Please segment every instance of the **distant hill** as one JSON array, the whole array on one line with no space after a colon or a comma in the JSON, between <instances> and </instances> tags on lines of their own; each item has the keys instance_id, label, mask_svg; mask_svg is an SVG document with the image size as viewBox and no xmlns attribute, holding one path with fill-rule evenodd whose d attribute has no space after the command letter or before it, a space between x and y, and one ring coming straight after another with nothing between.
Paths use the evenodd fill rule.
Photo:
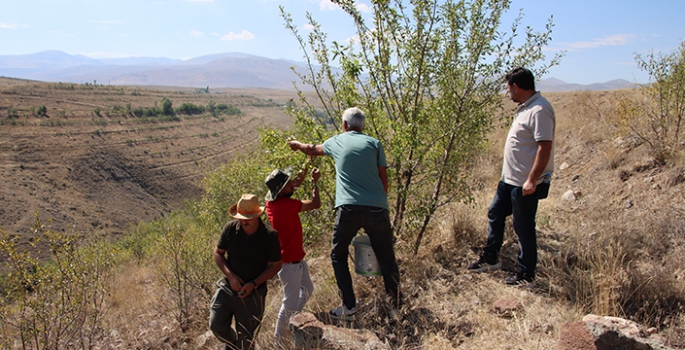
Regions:
<instances>
[{"instance_id":1,"label":"distant hill","mask_svg":"<svg viewBox=\"0 0 685 350\"><path fill-rule=\"evenodd\" d=\"M160 57L138 57L103 59L95 59L80 55L71 55L61 51L53 50L24 55L0 55L0 76L54 82L70 82L74 83L97 82L102 84L123 85L143 85L228 88L253 88L292 89L292 81L299 81L290 68L296 66L304 67L305 64L283 59L273 59L242 53L222 53L197 57L186 60L179 60ZM542 91L559 92L581 90L611 90L633 88L634 84L621 79L587 85L571 84L550 77L539 82L537 88Z\"/></svg>"},{"instance_id":2,"label":"distant hill","mask_svg":"<svg viewBox=\"0 0 685 350\"><path fill-rule=\"evenodd\" d=\"M299 80L290 68L298 64L288 60L278 60L240 53L225 53L198 57L187 60L175 60L167 58L141 57L110 59L94 59L78 55L72 55L59 51L46 51L27 55L0 55L0 76L52 82L65 82L82 83L95 81L102 84L123 85L147 85L197 87L253 88L292 89L292 82Z\"/></svg>"},{"instance_id":3,"label":"distant hill","mask_svg":"<svg viewBox=\"0 0 685 350\"><path fill-rule=\"evenodd\" d=\"M564 92L582 90L614 90L635 88L636 84L630 82L622 79L617 79L602 83L595 83L586 85L567 83L561 80L552 78L542 80L537 83L536 88L537 90L545 92Z\"/></svg>"}]
</instances>

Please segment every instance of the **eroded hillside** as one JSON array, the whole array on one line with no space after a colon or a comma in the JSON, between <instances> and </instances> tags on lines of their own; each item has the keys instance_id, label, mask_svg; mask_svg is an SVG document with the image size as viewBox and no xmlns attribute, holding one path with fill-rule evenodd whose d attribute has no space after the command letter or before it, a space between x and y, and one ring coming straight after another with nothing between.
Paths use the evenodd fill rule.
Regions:
<instances>
[{"instance_id":1,"label":"eroded hillside","mask_svg":"<svg viewBox=\"0 0 685 350\"><path fill-rule=\"evenodd\" d=\"M290 118L283 113L283 104L289 99L288 92L263 90L242 91L210 89L208 93L193 89L180 89L135 88L89 84L46 83L0 78L0 202L0 224L7 233L19 235L22 242L32 241L31 227L36 212L57 231L74 229L79 232L115 235L125 232L132 222L153 220L183 206L186 199L198 199L202 193L200 182L204 170L231 159L236 153L259 142L257 128L272 125L280 127L290 124ZM174 109L183 106L217 106L216 113L189 114L177 113L172 116L136 116L142 111L161 107L162 98L170 99Z\"/></svg>"}]
</instances>

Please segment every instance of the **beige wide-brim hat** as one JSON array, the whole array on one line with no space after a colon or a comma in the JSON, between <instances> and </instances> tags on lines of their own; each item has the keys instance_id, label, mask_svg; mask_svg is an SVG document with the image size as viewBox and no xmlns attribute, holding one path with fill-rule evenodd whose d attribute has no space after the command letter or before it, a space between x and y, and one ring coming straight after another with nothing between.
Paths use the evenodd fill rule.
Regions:
<instances>
[{"instance_id":1,"label":"beige wide-brim hat","mask_svg":"<svg viewBox=\"0 0 685 350\"><path fill-rule=\"evenodd\" d=\"M249 220L259 216L263 213L265 207L259 205L259 201L257 196L253 194L243 194L238 203L234 204L229 209L229 214L234 218L238 219Z\"/></svg>"}]
</instances>

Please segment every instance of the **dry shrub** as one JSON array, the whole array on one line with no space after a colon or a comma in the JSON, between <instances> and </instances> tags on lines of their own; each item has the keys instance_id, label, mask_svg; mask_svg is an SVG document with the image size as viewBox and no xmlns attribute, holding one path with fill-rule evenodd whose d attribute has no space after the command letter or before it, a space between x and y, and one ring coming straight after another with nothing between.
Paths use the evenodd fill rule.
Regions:
<instances>
[{"instance_id":1,"label":"dry shrub","mask_svg":"<svg viewBox=\"0 0 685 350\"><path fill-rule=\"evenodd\" d=\"M685 88L685 42L681 42L679 48L670 54L657 53L653 52L644 56L638 55L636 59L639 68L649 74L649 83L640 87L641 96L637 98L621 98L616 109L614 120L620 126L637 136L649 145L651 152L659 157L669 157L682 151L683 123L685 123L685 96L683 92Z\"/></svg>"},{"instance_id":2,"label":"dry shrub","mask_svg":"<svg viewBox=\"0 0 685 350\"><path fill-rule=\"evenodd\" d=\"M674 279L673 271L678 269L669 264L683 264L683 259L673 253L682 249L682 215L671 209L675 204L674 195L680 186L673 171L664 171L668 165L663 159L648 158L652 154L649 147L642 139L626 133L615 122L616 111L623 101L639 96L639 91L588 91L573 93L570 113L557 115L557 140L555 162L557 167L565 162L571 166L565 170L556 169L549 199L542 202L538 214L538 230L542 230L539 241L542 275L549 279L550 292L561 298L568 298L581 310L600 314L629 317L650 325L659 326L663 318L677 310L682 295L683 281ZM580 195L577 200L570 202L561 201L558 196L569 188ZM549 222L549 226L540 225L541 221ZM677 165L678 159L670 158Z\"/></svg>"},{"instance_id":3,"label":"dry shrub","mask_svg":"<svg viewBox=\"0 0 685 350\"><path fill-rule=\"evenodd\" d=\"M586 312L601 315L620 315L620 293L622 281L626 278L626 272L624 267L625 257L621 243L612 241L588 245L585 249L578 247L577 252L573 257L574 266L559 266L548 273L551 279L556 281L569 299L581 309Z\"/></svg>"},{"instance_id":4,"label":"dry shrub","mask_svg":"<svg viewBox=\"0 0 685 350\"><path fill-rule=\"evenodd\" d=\"M169 309L181 327L181 331L186 331L193 323L197 323L194 310L204 305L204 301L208 300L214 290L213 280L217 279L217 270L208 248L212 246L216 240L212 233L201 230L191 217L180 215L171 215L165 219L160 228L160 238L155 247L158 275L162 280L167 288L170 298L173 302Z\"/></svg>"},{"instance_id":5,"label":"dry shrub","mask_svg":"<svg viewBox=\"0 0 685 350\"><path fill-rule=\"evenodd\" d=\"M568 299L584 312L630 318L643 324L661 329L667 328L682 312L685 301L685 282L677 276L685 262L683 253L684 219L676 211L656 210L664 205L663 201L650 200L649 191L636 188L628 194L618 193L618 197L609 194L614 188L605 184L599 184L590 190L595 195L586 197L578 216L566 227L567 233L556 237L552 235L542 240L541 246L552 246L549 241L556 240L556 252L542 252L542 264L546 269L543 274L549 278L551 290ZM639 204L638 208L628 207L623 203L626 197ZM636 184L643 181L632 179ZM557 202L558 208L565 204Z\"/></svg>"},{"instance_id":6,"label":"dry shrub","mask_svg":"<svg viewBox=\"0 0 685 350\"><path fill-rule=\"evenodd\" d=\"M486 236L483 234L486 223L487 214L481 210L478 206L466 204L459 206L459 210L455 211L451 217L451 227L447 227L448 232L451 231L453 235L453 240L457 247L466 247L474 244L475 242L484 243Z\"/></svg>"},{"instance_id":7,"label":"dry shrub","mask_svg":"<svg viewBox=\"0 0 685 350\"><path fill-rule=\"evenodd\" d=\"M22 348L39 349L93 348L106 334L103 325L103 318L109 310L108 294L111 286L112 266L116 263L114 246L106 242L84 238L81 233L68 233L51 231L48 224L43 223L37 212L33 229L38 238L33 243L43 239L49 248L50 259L40 259L41 252L17 245L18 237L9 235L0 228L0 259L4 264L0 288L3 297L0 301L0 345L4 348L16 348L20 343Z\"/></svg>"}]
</instances>

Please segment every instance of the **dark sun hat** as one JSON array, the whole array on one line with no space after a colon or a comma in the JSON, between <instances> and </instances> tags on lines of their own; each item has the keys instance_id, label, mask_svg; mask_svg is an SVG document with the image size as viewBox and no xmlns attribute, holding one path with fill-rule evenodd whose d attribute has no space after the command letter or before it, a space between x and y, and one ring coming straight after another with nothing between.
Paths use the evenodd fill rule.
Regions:
<instances>
[{"instance_id":1,"label":"dark sun hat","mask_svg":"<svg viewBox=\"0 0 685 350\"><path fill-rule=\"evenodd\" d=\"M265 197L265 201L271 201L275 200L278 195L287 184L290 179L292 172L288 169L284 171L277 169L271 172L266 179L265 183L269 190Z\"/></svg>"}]
</instances>

